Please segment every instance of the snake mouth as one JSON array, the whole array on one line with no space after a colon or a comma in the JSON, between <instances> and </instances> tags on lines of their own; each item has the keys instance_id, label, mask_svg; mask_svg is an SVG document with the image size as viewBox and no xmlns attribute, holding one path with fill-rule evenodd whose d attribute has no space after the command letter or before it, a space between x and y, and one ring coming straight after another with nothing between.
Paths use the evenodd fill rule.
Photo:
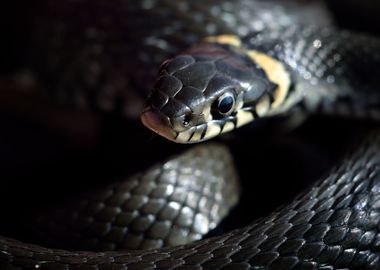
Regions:
<instances>
[{"instance_id":1,"label":"snake mouth","mask_svg":"<svg viewBox=\"0 0 380 270\"><path fill-rule=\"evenodd\" d=\"M209 124L203 124L191 127L187 129L181 131L177 131L173 129L172 124L170 120L166 115L155 109L151 107L147 107L141 114L141 120L144 125L151 130L157 134L171 141L178 143L184 144L188 144L200 142L217 135L214 130L213 125Z\"/></svg>"},{"instance_id":2,"label":"snake mouth","mask_svg":"<svg viewBox=\"0 0 380 270\"><path fill-rule=\"evenodd\" d=\"M170 140L174 141L177 135L175 131L171 128L171 125L169 120L168 117L156 110L150 107L149 107L143 111L141 115L141 120L144 125L151 130L159 135L164 137Z\"/></svg>"}]
</instances>

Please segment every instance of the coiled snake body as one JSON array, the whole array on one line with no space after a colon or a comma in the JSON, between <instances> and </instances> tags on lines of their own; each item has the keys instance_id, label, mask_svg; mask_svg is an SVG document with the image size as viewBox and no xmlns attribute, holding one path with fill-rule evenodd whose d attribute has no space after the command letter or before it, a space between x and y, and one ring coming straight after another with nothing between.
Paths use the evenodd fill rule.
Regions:
<instances>
[{"instance_id":1,"label":"coiled snake body","mask_svg":"<svg viewBox=\"0 0 380 270\"><path fill-rule=\"evenodd\" d=\"M34 54L29 60L39 77L44 78L44 88L53 90L58 97L83 107L117 112L130 117L138 106L136 93L125 93L124 88L142 88L146 81L151 82L148 66L159 62L169 56L173 58L161 65L159 77L143 114L143 122L153 130L174 141L193 142L210 138L262 117L289 115L290 120L304 113L325 113L379 120L380 97L377 91L380 59L380 41L375 38L338 30L327 26L307 25L308 17L284 8L271 9L273 5L242 0L220 4L210 1L203 3L189 3L180 1L175 4L154 1L106 3L101 2L69 1L60 9L46 4L34 22L32 47ZM278 209L268 216L247 226L219 236L176 247L138 251L72 252L26 244L9 238L0 238L0 269L380 269L379 253L380 195L379 161L380 131L371 131L359 146L326 176L296 198L293 202ZM160 240L155 239L156 232L167 230L167 220L179 228L184 227L191 240L197 239L210 228L214 226L212 218L219 219L225 215L222 209L211 207L221 193L231 193L236 187L228 187L228 181L234 181L235 170L229 167L230 158L226 150L210 144L204 148L197 148L174 160L155 167L152 171L136 176L133 184L111 186L111 194L98 197L99 202L109 205L99 216L114 216L113 225L121 223L131 217L120 218L119 206L140 205L139 214L146 214L145 219L134 224L135 231L143 230L150 240L143 242L132 238L132 243L139 243L137 247L160 247L179 237L172 235ZM187 211L200 211L191 214L193 225L188 225L185 219L164 219L170 215L161 200L175 200L172 189L183 186L175 181L191 174L185 192L199 197L195 201L177 198L176 205ZM172 53L202 39L199 44L174 57ZM210 226L204 229L203 215L211 216ZM113 245L109 241L104 247L111 250L118 249L120 241ZM236 202L236 198L231 196L224 203L230 206ZM150 204L144 201L142 192L149 192ZM149 220L152 216L160 221L159 225L152 225ZM77 10L83 10L83 14L66 19ZM137 68L146 75L136 72L127 77L128 72ZM173 25L161 18L166 16L176 21ZM152 20L141 21L146 14L150 14ZM134 183L143 183L143 188L135 188ZM225 184L228 188L221 190L219 182ZM119 190L127 190L127 195L120 195ZM65 219L70 215L64 212L60 217ZM209 192L219 195L209 199ZM114 230L112 235L117 239L118 231ZM165 183L172 187L160 189ZM150 184L149 179L155 179L154 185ZM207 184L210 179L217 179L211 184ZM209 207L212 212L201 212ZM137 31L136 25L145 26ZM227 14L239 14L232 18ZM177 36L181 30L184 37ZM118 3L120 10L113 7ZM127 200L133 195L133 202Z\"/></svg>"}]
</instances>

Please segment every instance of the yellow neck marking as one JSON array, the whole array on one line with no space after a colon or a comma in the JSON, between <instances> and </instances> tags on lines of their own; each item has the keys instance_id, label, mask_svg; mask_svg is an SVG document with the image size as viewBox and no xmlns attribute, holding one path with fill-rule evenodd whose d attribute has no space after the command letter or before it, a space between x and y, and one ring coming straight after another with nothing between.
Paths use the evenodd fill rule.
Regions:
<instances>
[{"instance_id":1,"label":"yellow neck marking","mask_svg":"<svg viewBox=\"0 0 380 270\"><path fill-rule=\"evenodd\" d=\"M241 46L241 42L240 38L234 35L230 35L224 34L225 35L210 36L205 38L204 41L212 43L216 43L228 45L236 47L240 47Z\"/></svg>"},{"instance_id":2,"label":"yellow neck marking","mask_svg":"<svg viewBox=\"0 0 380 270\"><path fill-rule=\"evenodd\" d=\"M283 103L288 93L291 84L291 80L289 72L285 68L284 64L273 58L263 53L253 50L251 50L246 53L252 59L265 71L267 75L270 80L278 85L278 87L274 93L274 101L272 104L272 108L276 108Z\"/></svg>"}]
</instances>

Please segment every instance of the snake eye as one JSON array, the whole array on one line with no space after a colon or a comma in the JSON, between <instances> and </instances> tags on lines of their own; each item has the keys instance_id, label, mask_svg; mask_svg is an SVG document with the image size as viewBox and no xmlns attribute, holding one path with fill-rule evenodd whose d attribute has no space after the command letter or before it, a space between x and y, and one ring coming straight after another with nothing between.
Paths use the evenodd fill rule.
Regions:
<instances>
[{"instance_id":1,"label":"snake eye","mask_svg":"<svg viewBox=\"0 0 380 270\"><path fill-rule=\"evenodd\" d=\"M233 94L228 92L220 96L216 102L216 109L220 115L228 115L233 111L235 103L235 98Z\"/></svg>"}]
</instances>

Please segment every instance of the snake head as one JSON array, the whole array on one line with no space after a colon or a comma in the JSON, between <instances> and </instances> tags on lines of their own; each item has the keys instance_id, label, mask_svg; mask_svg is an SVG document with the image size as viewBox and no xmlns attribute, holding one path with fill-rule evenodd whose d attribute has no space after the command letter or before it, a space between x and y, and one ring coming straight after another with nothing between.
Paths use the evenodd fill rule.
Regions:
<instances>
[{"instance_id":1,"label":"snake head","mask_svg":"<svg viewBox=\"0 0 380 270\"><path fill-rule=\"evenodd\" d=\"M197 45L185 52L165 61L160 67L158 77L141 116L143 124L155 132L170 140L181 143L193 143L202 141L232 130L250 122L257 117L265 115L272 103L272 92L277 86L269 80L264 71L249 57L235 47L208 42L204 42Z\"/></svg>"}]
</instances>

